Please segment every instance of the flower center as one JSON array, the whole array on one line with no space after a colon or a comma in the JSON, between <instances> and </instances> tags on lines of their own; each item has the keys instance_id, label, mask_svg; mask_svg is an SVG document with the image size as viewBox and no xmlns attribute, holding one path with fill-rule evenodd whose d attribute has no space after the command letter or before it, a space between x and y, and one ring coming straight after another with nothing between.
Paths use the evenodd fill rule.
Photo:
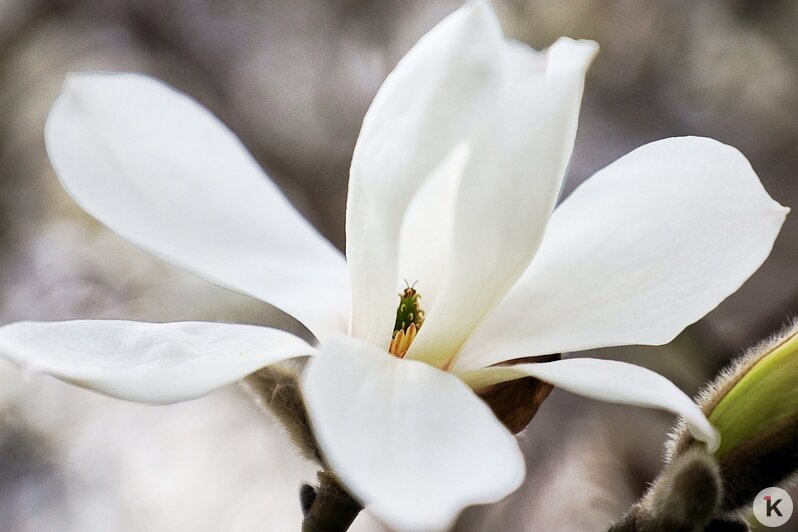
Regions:
<instances>
[{"instance_id":1,"label":"flower center","mask_svg":"<svg viewBox=\"0 0 798 532\"><path fill-rule=\"evenodd\" d=\"M404 357L417 334L424 321L424 312L420 307L419 302L420 296L414 288L415 282L413 286L408 286L403 292L399 294L400 300L397 310L393 334L389 349L390 353L400 358Z\"/></svg>"}]
</instances>

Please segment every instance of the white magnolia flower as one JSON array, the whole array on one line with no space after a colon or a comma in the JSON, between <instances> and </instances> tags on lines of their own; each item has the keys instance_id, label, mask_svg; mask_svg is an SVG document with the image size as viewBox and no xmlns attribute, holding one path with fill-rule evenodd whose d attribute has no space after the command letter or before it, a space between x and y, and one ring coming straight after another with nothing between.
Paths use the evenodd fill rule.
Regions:
<instances>
[{"instance_id":1,"label":"white magnolia flower","mask_svg":"<svg viewBox=\"0 0 798 532\"><path fill-rule=\"evenodd\" d=\"M319 341L317 346L272 328L214 323L147 323L116 321L21 322L0 328L0 352L19 364L121 399L166 404L195 398L286 358L313 355L303 377L304 394L317 438L326 458L347 487L387 524L400 529L444 528L465 505L497 501L520 486L525 463L514 438L472 390L530 375L572 392L603 400L665 409L685 417L697 439L716 447L718 436L694 403L666 379L643 368L614 361L583 359L495 366L512 359L624 344L664 344L733 293L767 258L787 211L768 196L746 159L735 149L704 138L673 138L645 145L596 174L554 209L574 140L585 72L598 47L592 42L561 39L543 53L505 39L487 3L468 3L425 35L387 78L366 115L352 161L348 203L346 259L294 210L229 129L193 100L153 79L133 74L70 74L45 126L48 154L65 189L83 208L120 235L164 259L216 283L266 301L302 321ZM405 289L404 279L416 283L425 320L415 311L394 340L398 293Z\"/></svg>"}]
</instances>

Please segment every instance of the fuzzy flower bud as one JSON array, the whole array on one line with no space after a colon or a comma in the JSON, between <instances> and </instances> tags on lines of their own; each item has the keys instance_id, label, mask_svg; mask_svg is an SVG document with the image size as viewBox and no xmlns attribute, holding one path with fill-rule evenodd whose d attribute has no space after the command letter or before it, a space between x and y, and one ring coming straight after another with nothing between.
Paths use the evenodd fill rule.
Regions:
<instances>
[{"instance_id":1,"label":"fuzzy flower bud","mask_svg":"<svg viewBox=\"0 0 798 532\"><path fill-rule=\"evenodd\" d=\"M708 384L700 394L699 402L710 421L722 435L721 445L714 454L722 472L724 489L721 511L728 513L746 508L761 489L785 483L798 471L798 369L798 323L794 323L782 332L752 348ZM692 446L693 438L680 426L675 433L668 453L671 460Z\"/></svg>"},{"instance_id":2,"label":"fuzzy flower bud","mask_svg":"<svg viewBox=\"0 0 798 532\"><path fill-rule=\"evenodd\" d=\"M667 448L665 468L644 496L621 521L610 530L618 532L673 530L696 531L719 530L747 530L747 525L739 519L761 489L786 483L798 473L798 326L796 322L781 333L749 350L705 386L699 397L699 405L721 435L721 444L714 453L709 453L693 439L682 422L678 425Z\"/></svg>"}]
</instances>

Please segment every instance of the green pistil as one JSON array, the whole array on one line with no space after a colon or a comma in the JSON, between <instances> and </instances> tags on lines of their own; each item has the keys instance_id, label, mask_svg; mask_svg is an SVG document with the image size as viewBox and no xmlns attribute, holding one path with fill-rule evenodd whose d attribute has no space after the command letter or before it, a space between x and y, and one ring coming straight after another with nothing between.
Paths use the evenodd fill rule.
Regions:
<instances>
[{"instance_id":1,"label":"green pistil","mask_svg":"<svg viewBox=\"0 0 798 532\"><path fill-rule=\"evenodd\" d=\"M420 296L413 287L407 287L402 294L399 294L400 300L397 310L396 319L394 327L394 334L401 330L407 331L411 324L415 324L418 330L424 322L424 312L421 310L419 302Z\"/></svg>"}]
</instances>

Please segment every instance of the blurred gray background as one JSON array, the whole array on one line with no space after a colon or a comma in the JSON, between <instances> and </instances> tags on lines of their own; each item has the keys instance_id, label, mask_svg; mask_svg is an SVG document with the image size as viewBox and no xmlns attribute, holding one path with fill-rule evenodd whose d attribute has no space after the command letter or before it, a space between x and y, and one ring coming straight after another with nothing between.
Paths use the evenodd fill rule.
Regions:
<instances>
[{"instance_id":1,"label":"blurred gray background","mask_svg":"<svg viewBox=\"0 0 798 532\"><path fill-rule=\"evenodd\" d=\"M148 257L83 215L58 186L43 149L42 124L65 73L74 70L142 71L158 76L202 101L235 130L293 202L333 242L342 248L348 164L363 114L384 77L415 40L460 3L456 1L274 0L52 0L0 0L0 321L108 317L154 320L198 319L270 324L285 322L267 306L213 286ZM119 402L0 364L0 531L230 531L299 530L297 491L302 482L313 478L314 468L298 459L275 427L234 386L190 403L157 408ZM595 39L603 48L590 73L567 189L640 144L669 135L709 135L740 148L750 159L770 194L785 206L798 207L798 89L798 2L742 0L495 0L507 34L542 48L561 35ZM556 390L521 437L529 472L525 486L501 504L466 510L456 528L463 531L601 530L623 513L659 469L662 443L673 418L663 413L595 403ZM668 347L607 349L598 354L653 367L690 393L744 347L777 329L798 306L798 217L789 217L769 261L742 289ZM383 530L366 514L362 514L353 530Z\"/></svg>"}]
</instances>

